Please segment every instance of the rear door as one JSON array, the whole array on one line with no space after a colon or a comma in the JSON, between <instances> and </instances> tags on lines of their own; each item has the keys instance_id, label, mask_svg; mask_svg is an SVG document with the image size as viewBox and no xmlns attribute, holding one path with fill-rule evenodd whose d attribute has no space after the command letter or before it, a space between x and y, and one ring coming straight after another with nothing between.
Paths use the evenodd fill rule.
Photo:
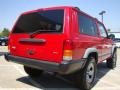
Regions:
<instances>
[{"instance_id":1,"label":"rear door","mask_svg":"<svg viewBox=\"0 0 120 90\"><path fill-rule=\"evenodd\" d=\"M10 50L12 54L13 55L18 56L35 59L42 60L50 61L55 62L60 62L62 59L63 40L64 38L63 30L64 20L64 10L60 9L61 10L49 10L36 12L22 15L15 26L13 31L10 37Z\"/></svg>"}]
</instances>

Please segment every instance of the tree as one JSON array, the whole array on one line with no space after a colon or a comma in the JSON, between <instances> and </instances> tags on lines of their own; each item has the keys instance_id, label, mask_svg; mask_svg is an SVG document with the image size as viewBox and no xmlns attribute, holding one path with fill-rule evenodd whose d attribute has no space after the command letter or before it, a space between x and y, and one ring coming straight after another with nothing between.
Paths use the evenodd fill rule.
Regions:
<instances>
[{"instance_id":1,"label":"tree","mask_svg":"<svg viewBox=\"0 0 120 90\"><path fill-rule=\"evenodd\" d=\"M0 37L2 37L2 33L0 33Z\"/></svg>"},{"instance_id":2,"label":"tree","mask_svg":"<svg viewBox=\"0 0 120 90\"><path fill-rule=\"evenodd\" d=\"M3 35L1 36L5 36L8 37L10 32L9 29L5 28L4 28L1 34Z\"/></svg>"}]
</instances>

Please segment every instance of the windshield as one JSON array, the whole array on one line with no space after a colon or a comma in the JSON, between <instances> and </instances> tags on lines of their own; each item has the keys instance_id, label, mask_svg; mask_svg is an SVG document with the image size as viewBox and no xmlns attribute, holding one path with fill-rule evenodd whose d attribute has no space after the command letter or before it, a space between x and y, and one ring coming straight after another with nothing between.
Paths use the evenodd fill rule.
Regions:
<instances>
[{"instance_id":1,"label":"windshield","mask_svg":"<svg viewBox=\"0 0 120 90\"><path fill-rule=\"evenodd\" d=\"M48 32L62 32L63 30L64 13L64 10L47 10L49 11L44 11L38 12L27 14L21 16L16 25L13 31L13 33L30 33L34 32L38 30L45 33Z\"/></svg>"}]
</instances>

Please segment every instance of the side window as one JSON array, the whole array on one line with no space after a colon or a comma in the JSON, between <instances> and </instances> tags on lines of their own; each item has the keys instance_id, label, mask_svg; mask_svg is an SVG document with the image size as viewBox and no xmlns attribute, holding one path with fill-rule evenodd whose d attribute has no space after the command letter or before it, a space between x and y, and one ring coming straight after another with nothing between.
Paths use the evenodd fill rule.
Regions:
<instances>
[{"instance_id":1,"label":"side window","mask_svg":"<svg viewBox=\"0 0 120 90\"><path fill-rule=\"evenodd\" d=\"M79 25L79 29L80 33L89 35L94 36L98 36L98 33L96 25L93 19L90 18L86 16L84 16L80 14L78 14Z\"/></svg>"},{"instance_id":2,"label":"side window","mask_svg":"<svg viewBox=\"0 0 120 90\"><path fill-rule=\"evenodd\" d=\"M98 26L100 33L101 37L105 37L103 38L107 37L107 34L103 25L99 23L98 22Z\"/></svg>"}]
</instances>

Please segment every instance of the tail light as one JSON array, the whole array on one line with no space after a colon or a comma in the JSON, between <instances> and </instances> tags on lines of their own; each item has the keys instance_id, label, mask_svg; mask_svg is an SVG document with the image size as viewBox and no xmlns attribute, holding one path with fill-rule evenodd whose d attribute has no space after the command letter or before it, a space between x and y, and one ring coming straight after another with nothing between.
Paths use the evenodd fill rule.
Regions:
<instances>
[{"instance_id":1,"label":"tail light","mask_svg":"<svg viewBox=\"0 0 120 90\"><path fill-rule=\"evenodd\" d=\"M69 61L72 60L72 41L70 40L66 40L65 39L64 44L63 57L64 62L65 61Z\"/></svg>"}]
</instances>

